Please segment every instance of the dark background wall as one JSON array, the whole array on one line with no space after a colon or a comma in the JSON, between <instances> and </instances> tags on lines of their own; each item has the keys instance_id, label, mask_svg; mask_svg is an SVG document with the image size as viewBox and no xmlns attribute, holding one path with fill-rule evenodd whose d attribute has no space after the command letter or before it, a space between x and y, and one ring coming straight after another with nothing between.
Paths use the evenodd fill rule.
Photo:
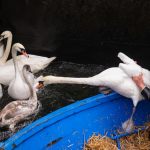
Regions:
<instances>
[{"instance_id":1,"label":"dark background wall","mask_svg":"<svg viewBox=\"0 0 150 150\"><path fill-rule=\"evenodd\" d=\"M146 68L150 69L149 63L150 49L149 41L150 41L150 0L1 0L1 31L8 30L12 31L13 35L13 43L20 42L26 47L28 53L36 54L49 57L54 56L58 58L54 61L66 61L78 63L95 63L109 67L113 66L117 66L120 61L117 57L117 53L121 51L138 61L138 63Z\"/></svg>"}]
</instances>

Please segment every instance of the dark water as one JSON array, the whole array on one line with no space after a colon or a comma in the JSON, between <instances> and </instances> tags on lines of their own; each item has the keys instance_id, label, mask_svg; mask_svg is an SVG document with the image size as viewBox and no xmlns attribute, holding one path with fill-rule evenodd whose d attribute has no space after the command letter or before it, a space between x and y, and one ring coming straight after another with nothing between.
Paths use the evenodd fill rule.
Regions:
<instances>
[{"instance_id":1,"label":"dark water","mask_svg":"<svg viewBox=\"0 0 150 150\"><path fill-rule=\"evenodd\" d=\"M0 142L2 142L6 140L14 134L20 130L34 121L58 109L73 103L95 95L100 93L99 91L99 87L86 85L68 84L53 84L40 88L37 94L39 102L40 101L42 105L42 106L38 114L35 117L34 115L28 118L28 119L17 124L14 132L11 131L7 128L1 128L0 131L1 132L0 137ZM45 76L50 75L56 76L73 77L90 77L100 73L101 72L107 68L105 67L100 65L90 64L87 65L70 63L66 62L55 62L57 63L52 63L44 70L34 75L37 77L41 75ZM6 105L13 100L8 94L7 89L9 87L3 86L3 90L4 94L3 98L0 101L0 110Z\"/></svg>"}]
</instances>

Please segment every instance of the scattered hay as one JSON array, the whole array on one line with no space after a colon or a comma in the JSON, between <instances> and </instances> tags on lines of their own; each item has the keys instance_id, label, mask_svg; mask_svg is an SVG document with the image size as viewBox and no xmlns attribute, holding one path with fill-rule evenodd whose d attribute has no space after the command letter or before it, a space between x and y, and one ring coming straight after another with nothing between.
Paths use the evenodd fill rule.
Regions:
<instances>
[{"instance_id":1,"label":"scattered hay","mask_svg":"<svg viewBox=\"0 0 150 150\"><path fill-rule=\"evenodd\" d=\"M110 140L112 139L106 136L101 136L101 134L98 134L96 137L95 133L88 139L87 143L83 144L86 146L82 149L85 150L119 150L118 148L115 140Z\"/></svg>"},{"instance_id":2,"label":"scattered hay","mask_svg":"<svg viewBox=\"0 0 150 150\"><path fill-rule=\"evenodd\" d=\"M140 131L140 129L138 126L138 132L124 137L120 138L120 145L122 150L128 150L126 149L131 150L149 150L150 148L150 131L149 126L150 128L150 123L146 123L148 124L145 124L145 126L140 126L143 127L148 127L144 130Z\"/></svg>"},{"instance_id":3,"label":"scattered hay","mask_svg":"<svg viewBox=\"0 0 150 150\"><path fill-rule=\"evenodd\" d=\"M149 150L150 148L150 123L146 123L144 126L140 126L134 127L139 130L138 131L137 133L131 134L127 136L120 138L120 142L121 150ZM83 150L119 150L118 148L115 140L110 140L112 139L106 136L101 136L100 134L96 135L95 136L95 132L88 140L87 143L84 143L84 147ZM144 130L140 131L140 127L141 128L143 127L148 127ZM124 133L125 132L120 132L120 134Z\"/></svg>"}]
</instances>

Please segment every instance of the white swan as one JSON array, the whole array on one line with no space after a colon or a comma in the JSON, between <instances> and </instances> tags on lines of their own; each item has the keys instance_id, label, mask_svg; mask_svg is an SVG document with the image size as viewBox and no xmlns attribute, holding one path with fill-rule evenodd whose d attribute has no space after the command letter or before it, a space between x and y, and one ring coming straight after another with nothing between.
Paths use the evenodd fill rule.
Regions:
<instances>
[{"instance_id":1,"label":"white swan","mask_svg":"<svg viewBox=\"0 0 150 150\"><path fill-rule=\"evenodd\" d=\"M118 52L118 57L125 63L121 63L119 64L119 68L125 72L126 73L128 77L134 77L139 76L142 72L143 74L143 83L148 87L150 87L150 72L146 69L142 68L142 67L135 63L135 61L124 54L120 52L119 54ZM137 100L134 102L135 99L133 99L133 102L134 106L133 111L131 116L127 121L122 124L123 129L126 131L132 131L133 129L134 124L133 121L133 116L136 109L136 107L139 100L140 102L140 99L138 99L138 95L136 96L135 94L135 96ZM141 94L141 91L140 92Z\"/></svg>"},{"instance_id":2,"label":"white swan","mask_svg":"<svg viewBox=\"0 0 150 150\"><path fill-rule=\"evenodd\" d=\"M112 68L107 69L99 74L92 77L84 78L74 78L64 77L48 76L41 78L41 79L38 86L36 87L38 88L43 85L42 84L41 85L42 81L44 86L48 85L49 84L60 83L77 84L84 84L96 86L107 86L109 87L118 93L126 97L130 98L135 99L135 95L139 95L138 96L141 100L144 99L140 93L140 90L134 81L123 72L120 68L116 67L112 67ZM136 102L137 101L133 102L136 103ZM120 84L121 83L123 84Z\"/></svg>"},{"instance_id":3,"label":"white swan","mask_svg":"<svg viewBox=\"0 0 150 150\"><path fill-rule=\"evenodd\" d=\"M9 125L9 128L12 129L13 129L16 124L27 117L28 116L32 114L33 114L37 107L37 96L35 91L32 85L29 80L27 75L27 71L30 71L30 66L26 65L24 65L23 70L23 75L25 79L25 81L29 87L30 91L30 96L29 100L25 100L15 101L11 102L4 107L0 113L0 126L4 126Z\"/></svg>"},{"instance_id":4,"label":"white swan","mask_svg":"<svg viewBox=\"0 0 150 150\"><path fill-rule=\"evenodd\" d=\"M30 65L32 72L35 73L41 70L42 70L48 66L56 57L52 57L50 58L34 55L29 54L29 59L25 58L23 55L17 56L18 63L21 64L26 64ZM2 40L6 38L8 38L7 43L6 49L2 58L0 58L0 65L13 65L13 60L11 59L6 62L7 59L9 55L12 41L12 33L9 31L5 31L1 34L0 39L1 40Z\"/></svg>"},{"instance_id":5,"label":"white swan","mask_svg":"<svg viewBox=\"0 0 150 150\"><path fill-rule=\"evenodd\" d=\"M14 65L2 66L0 64L0 99L3 95L1 84L8 86L9 86L10 83L15 76L15 72ZM23 65L24 64L20 64L19 67L19 71L22 71ZM25 54L26 56L26 53Z\"/></svg>"},{"instance_id":6,"label":"white swan","mask_svg":"<svg viewBox=\"0 0 150 150\"><path fill-rule=\"evenodd\" d=\"M131 77L127 76L125 72L123 71L118 67L113 67L104 71L99 74L92 77L86 78L74 78L64 77L48 76L41 78L41 81L39 81L39 85L36 87L38 88L42 86L42 85L46 85L55 83L59 83L78 84L84 84L96 86L107 86L109 87L118 93L128 98L131 98L133 101L134 106L136 106L139 100L144 100L144 98L141 94L141 92L139 88L136 84L132 79ZM123 129L127 132L132 132L134 128L133 117L133 113L126 127L125 129L123 126ZM146 82L145 82L147 86L150 86L150 82L145 79ZM146 72L149 72L148 70L145 69ZM133 112L135 111L135 108L133 108ZM149 77L150 77L150 73L149 73Z\"/></svg>"},{"instance_id":7,"label":"white swan","mask_svg":"<svg viewBox=\"0 0 150 150\"><path fill-rule=\"evenodd\" d=\"M14 63L15 72L15 76L13 80L10 83L8 89L8 93L13 99L18 100L25 99L29 98L30 94L29 88L25 81L24 80L23 76L20 73L18 67L18 63L16 59L17 55L17 51L21 52L22 51L26 52L25 51L25 49L23 45L19 43L17 43L13 45L12 50L12 55ZM27 71L28 78L32 85L34 85L34 75L32 73L28 72ZM26 53L25 53L26 55L27 57L28 55Z\"/></svg>"}]
</instances>

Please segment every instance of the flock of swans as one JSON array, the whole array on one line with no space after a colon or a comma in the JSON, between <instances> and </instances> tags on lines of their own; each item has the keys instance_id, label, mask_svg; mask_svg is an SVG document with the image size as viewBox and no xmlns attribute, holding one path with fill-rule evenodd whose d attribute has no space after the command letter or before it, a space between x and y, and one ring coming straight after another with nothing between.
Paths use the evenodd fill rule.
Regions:
<instances>
[{"instance_id":1,"label":"flock of swans","mask_svg":"<svg viewBox=\"0 0 150 150\"><path fill-rule=\"evenodd\" d=\"M40 78L35 79L33 73L35 73L47 67L56 57L54 57L50 58L27 54L25 49L23 45L19 43L15 43L12 47L12 51L11 49L12 37L12 33L9 31L4 31L0 36L0 41L6 38L7 38L7 42L5 51L3 44L0 48L1 53L0 62L0 99L3 95L2 88L1 84L8 86L8 94L15 100L17 100L10 103L3 108L0 113L0 126L9 126L9 128L13 130L15 125L20 121L30 115L38 109L37 106L38 101L37 100L35 84L42 76L38 77ZM10 49L12 53L12 59L11 59L7 61L8 55L9 57ZM24 55L21 55L17 56L17 52L19 52L23 54Z\"/></svg>"},{"instance_id":2,"label":"flock of swans","mask_svg":"<svg viewBox=\"0 0 150 150\"><path fill-rule=\"evenodd\" d=\"M51 84L57 83L80 84L84 84L96 86L104 86L109 87L113 90L122 95L133 100L134 107L133 112L131 116L127 121L122 124L123 129L127 132L132 132L134 128L133 117L134 113L136 109L136 106L139 101L144 99L139 88L136 84L132 79L132 77L137 76L141 73L143 73L143 78L144 84L148 87L150 87L150 72L146 69L145 69L138 65L131 59L123 53L119 53L118 56L124 63L120 63L118 67L113 67L105 70L99 74L92 77L86 78L71 78L67 77L45 76L46 77L41 76L35 79L33 74L43 69L49 65L51 61L53 61L56 57L50 58L27 54L23 45L19 43L14 44L11 51L12 53L12 59L7 61L8 56L10 52L12 40L12 33L9 31L5 31L0 35L0 40L7 38L7 42L6 49L2 46L0 48L0 83L4 85L8 86L8 93L15 101L8 104L1 110L0 115L0 126L8 125L10 129L14 129L14 127L17 123L33 113L37 108L37 101L38 103L36 92L36 88L39 88L44 85L45 86ZM1 85L0 86L0 97L3 97ZM17 51L25 55L17 56Z\"/></svg>"}]
</instances>

